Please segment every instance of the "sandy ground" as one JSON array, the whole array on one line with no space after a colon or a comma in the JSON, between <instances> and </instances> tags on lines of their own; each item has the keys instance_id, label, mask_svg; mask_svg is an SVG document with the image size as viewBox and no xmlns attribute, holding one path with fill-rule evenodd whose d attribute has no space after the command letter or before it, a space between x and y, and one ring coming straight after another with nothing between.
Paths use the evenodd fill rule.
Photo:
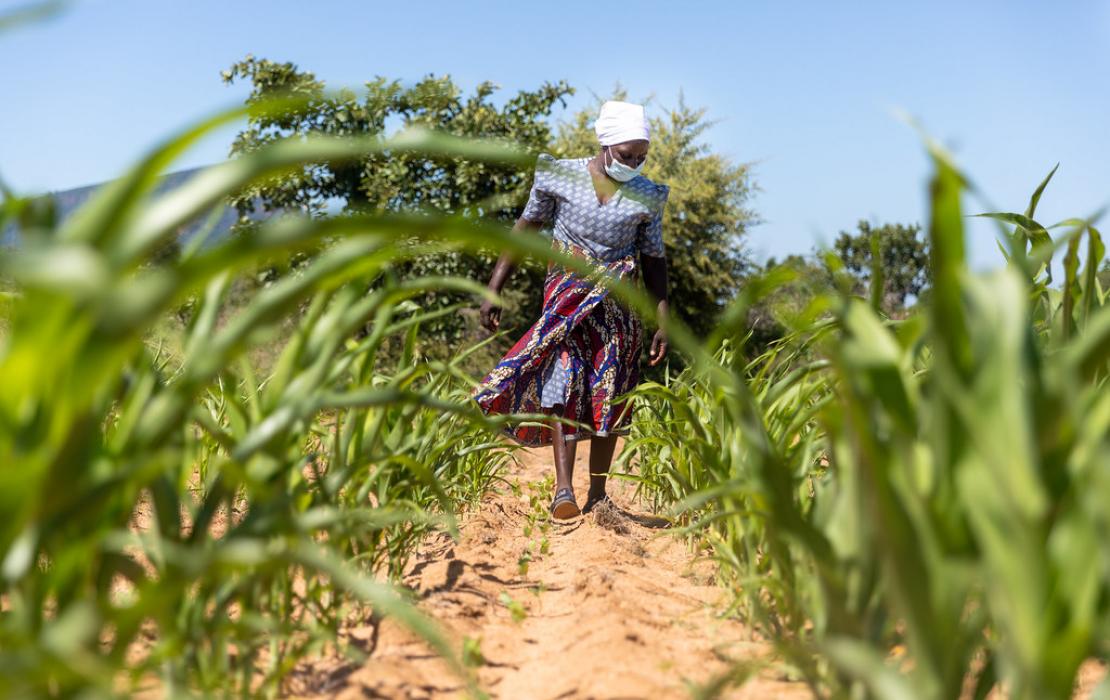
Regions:
<instances>
[{"instance_id":1,"label":"sandy ground","mask_svg":"<svg viewBox=\"0 0 1110 700\"><path fill-rule=\"evenodd\" d=\"M553 478L550 448L520 451L521 465L506 476L511 484L492 493L460 522L460 542L442 534L427 540L414 558L403 580L420 598L422 611L434 619L455 644L469 648L480 688L492 698L518 699L637 698L694 698L700 689L748 665L753 671L744 683L728 683L716 698L807 700L814 695L771 656L770 645L757 639L740 621L717 617L728 601L726 593L712 582L713 563L696 556L666 529L666 523L637 509L628 482L611 479L609 491L617 508L601 508L568 524L553 524L546 516ZM352 699L356 698L431 699L468 697L464 683L420 640L390 619L373 626L354 618L343 634L370 655L362 666L328 653L295 669L283 694L290 697ZM1106 665L1092 659L1081 667L1074 698L1084 700L1107 675ZM584 503L588 482L588 441L579 444L574 479L579 503ZM145 500L138 507L131 527L141 531L150 527L151 507ZM228 525L227 513L220 512L211 527L213 537L221 537ZM156 678L138 697L163 697L160 683ZM1003 699L1007 693L995 690L989 697ZM143 652L154 631L135 650ZM232 519L245 512L237 507Z\"/></svg>"},{"instance_id":2,"label":"sandy ground","mask_svg":"<svg viewBox=\"0 0 1110 700\"><path fill-rule=\"evenodd\" d=\"M520 485L518 494L508 486L491 495L461 523L461 542L442 536L430 539L416 556L404 580L420 595L422 609L439 623L457 644L469 640L481 688L493 698L518 699L630 698L690 698L692 689L727 673L735 661L768 660L746 685L725 689L720 698L811 698L806 686L787 677L783 668L768 658L768 645L752 639L751 633L735 619L718 619L724 593L711 580L712 565L693 557L685 545L667 534L660 521L636 512L628 483L612 480L609 491L618 509L599 509L570 524L552 524L545 518L551 492L541 482L552 472L549 448L521 453L523 464L507 477ZM464 698L466 688L424 644L388 620L375 629L359 631L372 651L365 665L320 665L297 674L291 689L304 698ZM584 502L588 483L588 441L578 446L575 486L580 506Z\"/></svg>"}]
</instances>

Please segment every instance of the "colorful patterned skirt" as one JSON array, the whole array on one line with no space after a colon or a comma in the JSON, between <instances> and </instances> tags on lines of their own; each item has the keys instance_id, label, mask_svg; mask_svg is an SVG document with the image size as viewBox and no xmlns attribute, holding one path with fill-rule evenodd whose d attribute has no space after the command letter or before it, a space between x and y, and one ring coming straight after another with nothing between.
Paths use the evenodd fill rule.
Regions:
<instances>
[{"instance_id":1,"label":"colorful patterned skirt","mask_svg":"<svg viewBox=\"0 0 1110 700\"><path fill-rule=\"evenodd\" d=\"M628 434L632 404L623 396L639 383L642 336L642 324L637 314L608 293L606 279L636 280L640 271L632 254L615 261L601 262L586 250L565 241L553 240L554 249L591 261L596 271L585 277L556 263L550 264L544 287L544 300L540 318L530 327L470 396L486 415L529 413L555 414L586 425L586 430L564 423L563 432L566 441L590 437ZM519 422L505 426L504 433L527 447L550 445L554 439L550 426L532 422Z\"/></svg>"}]
</instances>

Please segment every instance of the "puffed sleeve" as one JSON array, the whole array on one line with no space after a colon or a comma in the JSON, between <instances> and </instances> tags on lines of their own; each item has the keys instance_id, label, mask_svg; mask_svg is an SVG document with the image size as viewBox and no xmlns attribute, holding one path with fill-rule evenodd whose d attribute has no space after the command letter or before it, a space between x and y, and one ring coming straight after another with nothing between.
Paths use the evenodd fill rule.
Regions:
<instances>
[{"instance_id":1,"label":"puffed sleeve","mask_svg":"<svg viewBox=\"0 0 1110 700\"><path fill-rule=\"evenodd\" d=\"M540 153L537 158L537 162L532 186L528 200L522 212L521 217L529 221L539 223L549 223L555 214L556 198L552 188L555 160L553 155L546 153Z\"/></svg>"},{"instance_id":2,"label":"puffed sleeve","mask_svg":"<svg viewBox=\"0 0 1110 700\"><path fill-rule=\"evenodd\" d=\"M669 185L656 185L656 193L653 204L653 211L649 220L641 224L638 233L637 243L640 254L656 257L665 257L665 251L662 228L664 208L669 194Z\"/></svg>"}]
</instances>

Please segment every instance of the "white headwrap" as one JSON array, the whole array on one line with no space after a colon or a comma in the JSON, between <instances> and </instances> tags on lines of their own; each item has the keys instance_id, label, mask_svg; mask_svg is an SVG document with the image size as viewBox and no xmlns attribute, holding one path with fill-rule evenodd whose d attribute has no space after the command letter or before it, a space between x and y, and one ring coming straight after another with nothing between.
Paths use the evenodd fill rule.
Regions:
<instances>
[{"instance_id":1,"label":"white headwrap","mask_svg":"<svg viewBox=\"0 0 1110 700\"><path fill-rule=\"evenodd\" d=\"M601 106L599 115L594 126L600 145L605 146L632 140L649 140L649 125L642 105L619 101L611 100L606 102Z\"/></svg>"}]
</instances>

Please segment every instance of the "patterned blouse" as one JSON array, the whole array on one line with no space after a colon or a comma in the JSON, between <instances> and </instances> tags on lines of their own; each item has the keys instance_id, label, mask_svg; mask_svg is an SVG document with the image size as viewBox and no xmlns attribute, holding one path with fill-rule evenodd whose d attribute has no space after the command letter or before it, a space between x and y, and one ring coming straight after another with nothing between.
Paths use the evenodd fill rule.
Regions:
<instances>
[{"instance_id":1,"label":"patterned blouse","mask_svg":"<svg viewBox=\"0 0 1110 700\"><path fill-rule=\"evenodd\" d=\"M641 174L619 185L617 191L604 203L599 202L587 164L591 157L559 159L548 153L538 155L533 185L521 217L537 224L553 223L553 237L589 250L602 261L610 262L631 254L665 257L662 229L663 210L669 193L669 186L655 183Z\"/></svg>"}]
</instances>

